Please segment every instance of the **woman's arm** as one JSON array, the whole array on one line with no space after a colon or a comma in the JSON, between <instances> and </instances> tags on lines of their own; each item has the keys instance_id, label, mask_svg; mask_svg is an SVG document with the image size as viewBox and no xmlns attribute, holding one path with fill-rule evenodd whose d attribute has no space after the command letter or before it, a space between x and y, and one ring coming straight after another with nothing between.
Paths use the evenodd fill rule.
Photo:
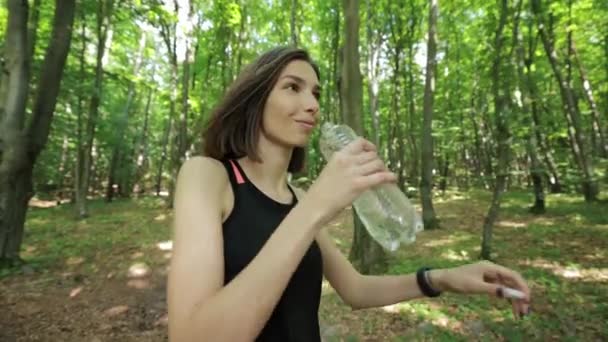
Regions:
<instances>
[{"instance_id":1,"label":"woman's arm","mask_svg":"<svg viewBox=\"0 0 608 342\"><path fill-rule=\"evenodd\" d=\"M325 276L347 305L355 309L361 309L389 305L417 298L425 297L417 282L415 274L374 276L360 274L344 256L334 244L327 232L323 230L319 232L316 238L322 251ZM530 298L530 291L525 281L518 273L499 265L485 261L452 268L431 270L428 276L429 281L434 288L440 291L468 294L486 294L499 297L503 296L505 287L516 289L524 293L525 298L512 301L513 313L517 317L527 314Z\"/></svg>"},{"instance_id":2,"label":"woman's arm","mask_svg":"<svg viewBox=\"0 0 608 342\"><path fill-rule=\"evenodd\" d=\"M388 305L424 296L420 290L417 284L415 275L385 276L370 276L360 274L352 265L335 245L328 233L324 229L317 234L316 240L322 252L323 259L324 275L345 303L354 309L361 309Z\"/></svg>"}]
</instances>

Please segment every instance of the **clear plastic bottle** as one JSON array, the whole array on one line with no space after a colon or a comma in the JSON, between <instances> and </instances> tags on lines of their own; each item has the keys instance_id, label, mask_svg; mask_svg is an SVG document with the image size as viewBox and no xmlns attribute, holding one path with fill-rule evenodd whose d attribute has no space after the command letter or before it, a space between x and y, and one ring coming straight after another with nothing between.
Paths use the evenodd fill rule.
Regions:
<instances>
[{"instance_id":1,"label":"clear plastic bottle","mask_svg":"<svg viewBox=\"0 0 608 342\"><path fill-rule=\"evenodd\" d=\"M364 192L354 201L353 205L359 217L369 233L375 240L387 250L392 252L398 249L401 244L409 244L415 242L416 234L423 229L422 221L408 198L395 184L383 184ZM357 134L347 125L326 122L321 126L320 149L325 159L329 160L333 153L339 150L357 138Z\"/></svg>"}]
</instances>

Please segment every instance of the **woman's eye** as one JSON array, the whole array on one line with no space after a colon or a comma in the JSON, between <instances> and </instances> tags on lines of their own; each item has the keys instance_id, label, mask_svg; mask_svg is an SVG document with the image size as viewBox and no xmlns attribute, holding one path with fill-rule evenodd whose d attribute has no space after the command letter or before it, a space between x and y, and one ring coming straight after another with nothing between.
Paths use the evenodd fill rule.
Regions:
<instances>
[{"instance_id":1,"label":"woman's eye","mask_svg":"<svg viewBox=\"0 0 608 342\"><path fill-rule=\"evenodd\" d=\"M299 89L298 85L294 83L290 84L287 87L287 88L297 92Z\"/></svg>"}]
</instances>

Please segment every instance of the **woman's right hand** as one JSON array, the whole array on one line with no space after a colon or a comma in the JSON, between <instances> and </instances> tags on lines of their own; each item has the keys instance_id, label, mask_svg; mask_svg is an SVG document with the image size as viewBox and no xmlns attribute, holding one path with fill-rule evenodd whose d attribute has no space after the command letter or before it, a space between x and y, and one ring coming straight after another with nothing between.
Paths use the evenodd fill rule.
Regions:
<instances>
[{"instance_id":1,"label":"woman's right hand","mask_svg":"<svg viewBox=\"0 0 608 342\"><path fill-rule=\"evenodd\" d=\"M349 205L364 191L384 183L395 182L397 178L395 174L387 169L383 161L378 157L376 147L370 142L363 138L358 138L340 150L334 153L327 164L309 190L308 193L318 209L322 211L327 221L333 218L336 214Z\"/></svg>"}]
</instances>

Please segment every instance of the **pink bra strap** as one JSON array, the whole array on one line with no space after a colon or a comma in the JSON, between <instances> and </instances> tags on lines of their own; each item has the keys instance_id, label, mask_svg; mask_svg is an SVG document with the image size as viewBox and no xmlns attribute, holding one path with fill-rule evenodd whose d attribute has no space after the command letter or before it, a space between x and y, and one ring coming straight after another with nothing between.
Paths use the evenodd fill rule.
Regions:
<instances>
[{"instance_id":1,"label":"pink bra strap","mask_svg":"<svg viewBox=\"0 0 608 342\"><path fill-rule=\"evenodd\" d=\"M230 164L231 163L237 182L237 184L241 184L245 183L244 179L234 161L233 160L229 160Z\"/></svg>"}]
</instances>

